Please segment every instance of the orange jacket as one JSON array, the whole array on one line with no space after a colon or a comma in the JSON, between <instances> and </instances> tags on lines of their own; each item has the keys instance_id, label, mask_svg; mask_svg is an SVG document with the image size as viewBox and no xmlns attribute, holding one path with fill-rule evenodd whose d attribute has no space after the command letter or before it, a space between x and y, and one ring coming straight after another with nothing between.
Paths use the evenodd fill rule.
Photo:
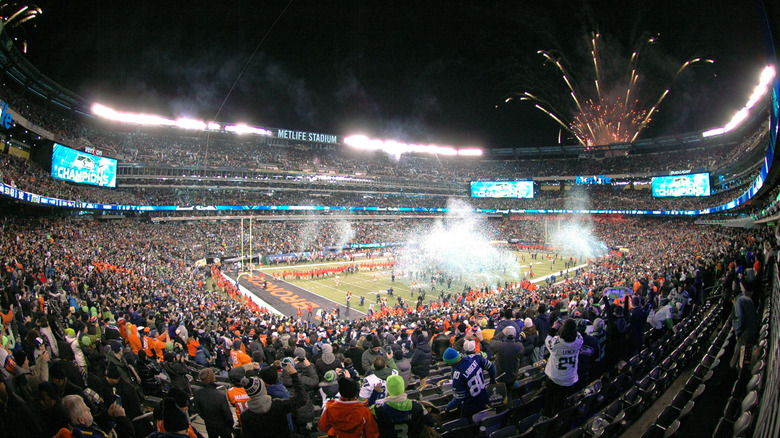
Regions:
<instances>
[{"instance_id":1,"label":"orange jacket","mask_svg":"<svg viewBox=\"0 0 780 438\"><path fill-rule=\"evenodd\" d=\"M319 430L328 434L328 436L336 438L379 438L379 432L377 424L371 412L366 404L357 400L351 401L343 401L339 399L327 402L319 421L318 426Z\"/></svg>"},{"instance_id":2,"label":"orange jacket","mask_svg":"<svg viewBox=\"0 0 780 438\"><path fill-rule=\"evenodd\" d=\"M188 342L187 346L188 350L188 355L191 357L195 357L197 352L197 347L201 346L200 345L199 341L194 338L191 337Z\"/></svg>"},{"instance_id":3,"label":"orange jacket","mask_svg":"<svg viewBox=\"0 0 780 438\"><path fill-rule=\"evenodd\" d=\"M133 325L130 325L131 333L127 336L127 340L134 354L138 354L139 350L143 349L143 345L137 331L137 326Z\"/></svg>"}]
</instances>

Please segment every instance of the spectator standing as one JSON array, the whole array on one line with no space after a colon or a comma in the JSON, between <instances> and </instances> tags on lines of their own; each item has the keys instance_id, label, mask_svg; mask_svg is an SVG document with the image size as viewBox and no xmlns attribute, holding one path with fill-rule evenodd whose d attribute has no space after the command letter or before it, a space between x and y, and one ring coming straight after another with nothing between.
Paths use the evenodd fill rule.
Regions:
<instances>
[{"instance_id":1,"label":"spectator standing","mask_svg":"<svg viewBox=\"0 0 780 438\"><path fill-rule=\"evenodd\" d=\"M384 356L384 352L381 348L381 343L379 339L375 337L371 342L371 348L367 349L362 355L361 360L361 364L364 374L367 374L370 370L377 356Z\"/></svg>"},{"instance_id":2,"label":"spectator standing","mask_svg":"<svg viewBox=\"0 0 780 438\"><path fill-rule=\"evenodd\" d=\"M576 322L572 319L566 319L562 325L561 335L553 335L553 329L546 339L545 344L550 354L545 370L547 377L544 414L550 418L563 409L567 396L578 380L577 370L578 366L578 355L583 342L581 335L577 331ZM553 327L556 332L559 324L557 323Z\"/></svg>"},{"instance_id":3,"label":"spectator standing","mask_svg":"<svg viewBox=\"0 0 780 438\"><path fill-rule=\"evenodd\" d=\"M191 427L187 413L179 407L175 399L171 398L166 398L161 405L163 418L162 425L165 432L158 431L149 435L149 438L189 438Z\"/></svg>"},{"instance_id":4,"label":"spectator standing","mask_svg":"<svg viewBox=\"0 0 780 438\"><path fill-rule=\"evenodd\" d=\"M228 400L226 394L218 390L215 384L215 377L212 368L204 368L199 372L198 377L203 385L201 389L195 392L194 397L194 405L198 413L205 423L207 434L209 438L232 438L233 418Z\"/></svg>"},{"instance_id":5,"label":"spectator standing","mask_svg":"<svg viewBox=\"0 0 780 438\"><path fill-rule=\"evenodd\" d=\"M297 371L293 365L288 363L285 370L292 380L293 388L293 394L291 398L283 399L274 399L268 394L265 382L260 378L255 377L241 380L250 399L247 404L247 410L242 413L242 431L244 437L258 437L262 436L286 438L291 437L291 433L286 416L305 404L306 400L305 390L300 382Z\"/></svg>"},{"instance_id":6,"label":"spectator standing","mask_svg":"<svg viewBox=\"0 0 780 438\"><path fill-rule=\"evenodd\" d=\"M526 317L523 322L523 327L522 332L518 334L519 338L523 345L524 349L520 362L520 367L526 366L534 362L533 357L533 352L538 340L538 331L534 325L533 321L530 317Z\"/></svg>"},{"instance_id":7,"label":"spectator standing","mask_svg":"<svg viewBox=\"0 0 780 438\"><path fill-rule=\"evenodd\" d=\"M412 369L412 373L420 378L420 387L425 386L428 375L429 375L433 357L433 353L424 335L421 334L417 336L415 348L410 362Z\"/></svg>"},{"instance_id":8,"label":"spectator standing","mask_svg":"<svg viewBox=\"0 0 780 438\"><path fill-rule=\"evenodd\" d=\"M549 316L547 312L547 306L543 303L538 306L538 314L533 322L535 327L537 328L537 340L532 359L534 363L543 359L545 350L544 340L546 339L550 327Z\"/></svg>"},{"instance_id":9,"label":"spectator standing","mask_svg":"<svg viewBox=\"0 0 780 438\"><path fill-rule=\"evenodd\" d=\"M495 366L481 355L463 356L453 348L448 348L443 355L444 362L452 367L453 392L454 398L447 406L447 410L460 408L462 416L469 417L475 413L488 407L489 397L486 388L484 373L488 371L491 383L495 383L496 377Z\"/></svg>"},{"instance_id":10,"label":"spectator standing","mask_svg":"<svg viewBox=\"0 0 780 438\"><path fill-rule=\"evenodd\" d=\"M516 378L516 373L518 369L520 360L524 352L524 345L516 339L516 332L512 325L507 324L502 331L497 333L490 342L490 347L493 352L497 375L499 376L497 380L506 384L507 388L511 388Z\"/></svg>"},{"instance_id":11,"label":"spectator standing","mask_svg":"<svg viewBox=\"0 0 780 438\"><path fill-rule=\"evenodd\" d=\"M237 339L233 343L233 347L230 353L230 359L232 367L242 366L247 364L251 362L251 357L245 353L242 349L242 344L241 340Z\"/></svg>"},{"instance_id":12,"label":"spectator standing","mask_svg":"<svg viewBox=\"0 0 780 438\"><path fill-rule=\"evenodd\" d=\"M741 348L746 348L752 345L757 334L757 315L753 301L743 293L739 293L733 300L733 326L737 342L735 349L734 356L731 361L731 366L734 367L739 359ZM749 354L748 350L745 354Z\"/></svg>"},{"instance_id":13,"label":"spectator standing","mask_svg":"<svg viewBox=\"0 0 780 438\"><path fill-rule=\"evenodd\" d=\"M379 438L379 432L377 423L368 407L357 399L358 393L358 384L348 376L339 378L338 383L340 397L336 400L328 401L323 409L318 425L319 430L334 438Z\"/></svg>"},{"instance_id":14,"label":"spectator standing","mask_svg":"<svg viewBox=\"0 0 780 438\"><path fill-rule=\"evenodd\" d=\"M333 346L330 344L323 344L321 348L322 354L320 358L318 358L315 364L317 374L321 379L326 372L331 370L335 370L342 367L342 363L337 360L333 352Z\"/></svg>"},{"instance_id":15,"label":"spectator standing","mask_svg":"<svg viewBox=\"0 0 780 438\"><path fill-rule=\"evenodd\" d=\"M380 436L384 438L419 438L425 426L433 426L433 418L428 412L418 401L408 400L403 379L399 376L392 375L387 380L387 395L382 403L378 402L375 406L371 407L371 411L376 419Z\"/></svg>"},{"instance_id":16,"label":"spectator standing","mask_svg":"<svg viewBox=\"0 0 780 438\"><path fill-rule=\"evenodd\" d=\"M352 362L357 371L362 374L363 373L362 364L362 357L364 350L358 346L358 339L351 339L350 342L350 346L344 354L346 358L351 359Z\"/></svg>"},{"instance_id":17,"label":"spectator standing","mask_svg":"<svg viewBox=\"0 0 780 438\"><path fill-rule=\"evenodd\" d=\"M405 357L402 348L394 349L394 358L399 375L403 378L404 386L408 386L411 377L412 369L410 361Z\"/></svg>"}]
</instances>

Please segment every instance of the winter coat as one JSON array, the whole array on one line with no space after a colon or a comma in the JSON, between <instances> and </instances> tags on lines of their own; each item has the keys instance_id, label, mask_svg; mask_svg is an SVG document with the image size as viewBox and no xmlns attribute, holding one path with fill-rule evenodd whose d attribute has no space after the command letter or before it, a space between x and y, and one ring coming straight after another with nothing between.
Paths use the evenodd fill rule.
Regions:
<instances>
[{"instance_id":1,"label":"winter coat","mask_svg":"<svg viewBox=\"0 0 780 438\"><path fill-rule=\"evenodd\" d=\"M242 433L244 437L262 437L285 438L291 437L291 432L288 425L287 419L287 415L306 403L306 397L305 390L296 373L291 377L293 388L293 396L285 399L274 398L268 411L264 413L259 413L249 409L243 411L241 415Z\"/></svg>"},{"instance_id":2,"label":"winter coat","mask_svg":"<svg viewBox=\"0 0 780 438\"><path fill-rule=\"evenodd\" d=\"M295 423L300 424L304 424L314 420L314 410L312 401L314 390L319 388L319 380L314 365L310 364L307 368L303 363L298 362L295 366L298 372L299 379L304 388L306 399L304 405L298 408L294 414ZM293 384L292 377L286 372L281 373L281 381L286 388L292 388Z\"/></svg>"},{"instance_id":3,"label":"winter coat","mask_svg":"<svg viewBox=\"0 0 780 438\"><path fill-rule=\"evenodd\" d=\"M171 387L175 387L181 389L186 394L190 395L191 391L189 382L186 376L189 372L189 371L186 365L180 362L174 362L168 361L163 364L164 368L171 380Z\"/></svg>"},{"instance_id":4,"label":"winter coat","mask_svg":"<svg viewBox=\"0 0 780 438\"><path fill-rule=\"evenodd\" d=\"M451 346L449 336L443 333L438 333L433 339L433 347L432 351L435 351L435 356L436 360L442 360L443 355L445 350Z\"/></svg>"},{"instance_id":5,"label":"winter coat","mask_svg":"<svg viewBox=\"0 0 780 438\"><path fill-rule=\"evenodd\" d=\"M194 406L206 425L207 429L214 430L232 430L233 424L233 418L229 403L225 392L218 390L216 384L212 383L204 386L194 394Z\"/></svg>"},{"instance_id":6,"label":"winter coat","mask_svg":"<svg viewBox=\"0 0 780 438\"><path fill-rule=\"evenodd\" d=\"M408 387L412 372L411 362L405 357L400 360L395 360L399 375L404 379L404 383L405 387Z\"/></svg>"},{"instance_id":7,"label":"winter coat","mask_svg":"<svg viewBox=\"0 0 780 438\"><path fill-rule=\"evenodd\" d=\"M497 380L504 383L510 388L516 379L516 374L524 349L522 342L514 339L507 339L503 332L497 332L498 334L491 340L490 345L494 355L494 362L496 366L496 373L500 376Z\"/></svg>"},{"instance_id":8,"label":"winter coat","mask_svg":"<svg viewBox=\"0 0 780 438\"><path fill-rule=\"evenodd\" d=\"M379 432L377 424L369 408L363 403L357 400L353 400L347 401L340 399L327 402L320 418L318 425L319 430L328 434L328 436L336 438L379 438Z\"/></svg>"},{"instance_id":9,"label":"winter coat","mask_svg":"<svg viewBox=\"0 0 780 438\"><path fill-rule=\"evenodd\" d=\"M430 374L430 370L433 357L433 353L431 347L426 343L421 343L416 346L410 362L412 369L412 373L420 377L426 377Z\"/></svg>"}]
</instances>

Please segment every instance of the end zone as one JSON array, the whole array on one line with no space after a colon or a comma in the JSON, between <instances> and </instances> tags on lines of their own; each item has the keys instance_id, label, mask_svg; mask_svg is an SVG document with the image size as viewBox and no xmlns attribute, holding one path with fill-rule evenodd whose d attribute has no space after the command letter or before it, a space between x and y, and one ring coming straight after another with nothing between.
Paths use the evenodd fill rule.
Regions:
<instances>
[{"instance_id":1,"label":"end zone","mask_svg":"<svg viewBox=\"0 0 780 438\"><path fill-rule=\"evenodd\" d=\"M341 319L348 319L363 318L366 314L353 308L346 314L347 309L344 305L306 290L282 280L276 280L269 276L262 277L254 274L240 274L239 288L251 297L255 297L264 303L267 308L273 312L295 317L299 309L303 312L304 319L308 316L308 308L310 304L315 315L319 309L330 313L338 304L340 310ZM224 274L235 283L237 276L230 274ZM265 280L266 287L262 288Z\"/></svg>"}]
</instances>

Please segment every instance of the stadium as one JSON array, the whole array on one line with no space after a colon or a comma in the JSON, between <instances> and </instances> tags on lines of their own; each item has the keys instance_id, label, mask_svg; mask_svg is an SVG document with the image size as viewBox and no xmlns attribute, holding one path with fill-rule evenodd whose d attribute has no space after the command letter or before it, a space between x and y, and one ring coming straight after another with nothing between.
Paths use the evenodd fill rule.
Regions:
<instances>
[{"instance_id":1,"label":"stadium","mask_svg":"<svg viewBox=\"0 0 780 438\"><path fill-rule=\"evenodd\" d=\"M672 436L775 437L780 433L780 273L778 263L780 204L780 164L774 161L780 96L775 48L778 10L756 1L765 56L762 68L738 75L740 95L727 103L736 113L672 133L649 129L671 86L647 107L614 115L624 104L601 97L597 31L590 40L601 108L581 100L561 56L540 50L581 111L567 121L552 102L526 91L506 95L503 104L524 100L558 132L558 144L468 143L321 129L311 124L273 127L239 118L205 118L105 102L72 91L31 62L27 44L41 8L0 2L0 99L2 249L0 431L21 436L364 437L668 437ZM671 69L675 79L705 58L695 58Z\"/></svg>"}]
</instances>

